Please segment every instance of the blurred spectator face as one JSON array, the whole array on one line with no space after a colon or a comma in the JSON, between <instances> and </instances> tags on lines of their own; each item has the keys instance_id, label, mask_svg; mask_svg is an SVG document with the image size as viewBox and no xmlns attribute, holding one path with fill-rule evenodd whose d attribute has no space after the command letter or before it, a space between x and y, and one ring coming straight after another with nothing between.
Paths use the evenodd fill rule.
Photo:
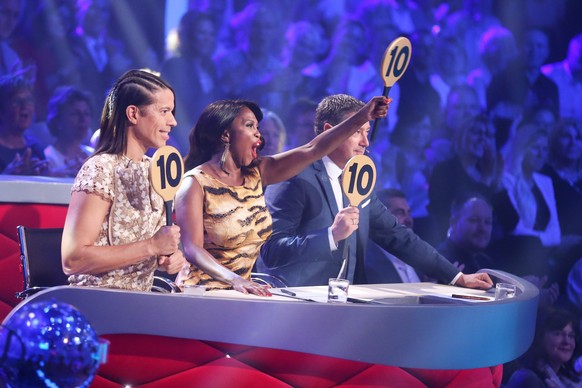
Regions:
<instances>
[{"instance_id":1,"label":"blurred spectator face","mask_svg":"<svg viewBox=\"0 0 582 388\"><path fill-rule=\"evenodd\" d=\"M279 51L275 46L275 44L280 37L280 28L281 21L273 15L270 15L266 8L260 7L250 22L249 47L252 52L268 53L272 51L274 56Z\"/></svg>"},{"instance_id":2,"label":"blurred spectator face","mask_svg":"<svg viewBox=\"0 0 582 388\"><path fill-rule=\"evenodd\" d=\"M19 19L21 6L21 0L0 0L0 39L8 39L16 27Z\"/></svg>"},{"instance_id":3,"label":"blurred spectator face","mask_svg":"<svg viewBox=\"0 0 582 388\"><path fill-rule=\"evenodd\" d=\"M433 35L427 31L420 31L413 34L411 42L412 46L411 62L410 66L414 69L422 71L432 71L434 60L433 56L435 41Z\"/></svg>"},{"instance_id":4,"label":"blurred spectator face","mask_svg":"<svg viewBox=\"0 0 582 388\"><path fill-rule=\"evenodd\" d=\"M528 66L538 68L542 66L546 60L549 54L549 42L547 37L541 30L530 30L526 35L523 48L525 61Z\"/></svg>"},{"instance_id":5,"label":"blurred spectator face","mask_svg":"<svg viewBox=\"0 0 582 388\"><path fill-rule=\"evenodd\" d=\"M576 128L575 126L571 125L562 128L561 132L558 136L556 146L557 146L556 153L563 156L567 160L574 162L579 160L582 156L582 128Z\"/></svg>"},{"instance_id":6,"label":"blurred spectator face","mask_svg":"<svg viewBox=\"0 0 582 388\"><path fill-rule=\"evenodd\" d=\"M413 149L422 150L426 148L430 142L431 138L431 124L429 116L425 116L420 122L412 124L406 131L407 134L404 138L404 142L407 147Z\"/></svg>"},{"instance_id":7,"label":"blurred spectator face","mask_svg":"<svg viewBox=\"0 0 582 388\"><path fill-rule=\"evenodd\" d=\"M50 11L51 12L45 12L44 16L46 25L46 31L52 35L53 39L66 39L67 32L65 24L63 22L59 13Z\"/></svg>"},{"instance_id":8,"label":"blurred spectator face","mask_svg":"<svg viewBox=\"0 0 582 388\"><path fill-rule=\"evenodd\" d=\"M85 34L93 37L97 37L104 33L108 26L110 15L110 5L107 0L80 0L81 6L79 10L79 20Z\"/></svg>"},{"instance_id":9,"label":"blurred spectator face","mask_svg":"<svg viewBox=\"0 0 582 388\"><path fill-rule=\"evenodd\" d=\"M491 73L495 74L505 69L510 62L514 59L517 50L515 40L511 32L503 27L496 26L492 27L483 34L481 41L481 55L484 62Z\"/></svg>"},{"instance_id":10,"label":"blurred spectator face","mask_svg":"<svg viewBox=\"0 0 582 388\"><path fill-rule=\"evenodd\" d=\"M568 65L572 74L574 78L581 79L582 75L582 35L578 35L578 36L572 39L574 40L570 43L568 53L567 59Z\"/></svg>"},{"instance_id":11,"label":"blurred spectator face","mask_svg":"<svg viewBox=\"0 0 582 388\"><path fill-rule=\"evenodd\" d=\"M467 73L467 60L465 51L462 45L455 39L444 39L439 41L438 50L438 54L435 59L436 64L438 67L439 74L454 76Z\"/></svg>"},{"instance_id":12,"label":"blurred spectator face","mask_svg":"<svg viewBox=\"0 0 582 388\"><path fill-rule=\"evenodd\" d=\"M472 198L464 204L458 215L453 217L451 221L451 227L450 236L451 240L461 246L473 251L480 251L485 249L488 245L491 239L493 218L491 206L481 199L477 198Z\"/></svg>"},{"instance_id":13,"label":"blurred spectator face","mask_svg":"<svg viewBox=\"0 0 582 388\"><path fill-rule=\"evenodd\" d=\"M76 0L59 0L57 7L57 13L61 23L65 30L66 34L70 34L74 32L77 23L76 20L76 11L77 7L76 4Z\"/></svg>"},{"instance_id":14,"label":"blurred spectator face","mask_svg":"<svg viewBox=\"0 0 582 388\"><path fill-rule=\"evenodd\" d=\"M74 102L69 106L66 107L63 113L62 119L62 123L59 129L60 137L64 137L78 141L82 141L87 135L91 121L91 110L86 101L79 100Z\"/></svg>"},{"instance_id":15,"label":"blurred spectator face","mask_svg":"<svg viewBox=\"0 0 582 388\"><path fill-rule=\"evenodd\" d=\"M533 142L525 151L523 162L523 170L531 171L532 172L540 170L547 161L549 149L548 138L547 136L538 136Z\"/></svg>"},{"instance_id":16,"label":"blurred spectator face","mask_svg":"<svg viewBox=\"0 0 582 388\"><path fill-rule=\"evenodd\" d=\"M556 122L555 114L550 110L546 109L539 109L532 117L532 122L541 128L549 131L553 127Z\"/></svg>"},{"instance_id":17,"label":"blurred spectator face","mask_svg":"<svg viewBox=\"0 0 582 388\"><path fill-rule=\"evenodd\" d=\"M316 61L321 51L321 45L322 41L321 30L309 23L304 22L302 23L298 23L288 30L286 37L290 59L287 60L293 63L295 68L303 68Z\"/></svg>"},{"instance_id":18,"label":"blurred spectator face","mask_svg":"<svg viewBox=\"0 0 582 388\"><path fill-rule=\"evenodd\" d=\"M405 198L397 197L393 197L388 200L387 206L388 210L397 218L398 223L403 225L410 229L413 229L413 219L411 215L411 211L408 202Z\"/></svg>"},{"instance_id":19,"label":"blurred spectator face","mask_svg":"<svg viewBox=\"0 0 582 388\"><path fill-rule=\"evenodd\" d=\"M546 354L546 357L550 365L560 365L569 361L573 355L576 343L576 335L573 326L569 323L561 330L552 330L545 332L542 341L542 346Z\"/></svg>"},{"instance_id":20,"label":"blurred spectator face","mask_svg":"<svg viewBox=\"0 0 582 388\"><path fill-rule=\"evenodd\" d=\"M208 20L201 20L193 26L191 35L185 44L189 46L189 52L195 53L199 56L212 56L216 47L216 32L213 23Z\"/></svg>"},{"instance_id":21,"label":"blurred spectator face","mask_svg":"<svg viewBox=\"0 0 582 388\"><path fill-rule=\"evenodd\" d=\"M260 124L260 132L265 140L265 147L261 150L261 154L266 155L273 155L282 151L284 144L284 135L281 129L273 119L266 115Z\"/></svg>"},{"instance_id":22,"label":"blurred spectator face","mask_svg":"<svg viewBox=\"0 0 582 388\"><path fill-rule=\"evenodd\" d=\"M459 126L460 123L477 115L481 109L479 100L477 94L472 90L463 88L452 92L448 95L445 117L446 126L453 129Z\"/></svg>"},{"instance_id":23,"label":"blurred spectator face","mask_svg":"<svg viewBox=\"0 0 582 388\"><path fill-rule=\"evenodd\" d=\"M367 57L368 47L368 41L365 30L358 23L349 22L347 24L341 25L336 34L337 43L337 47L335 48L336 54L344 58L351 64L358 65Z\"/></svg>"},{"instance_id":24,"label":"blurred spectator face","mask_svg":"<svg viewBox=\"0 0 582 388\"><path fill-rule=\"evenodd\" d=\"M495 130L493 126L488 126L484 123L478 122L469 129L465 135L465 145L463 149L476 159L484 157L488 149L492 146L495 139Z\"/></svg>"},{"instance_id":25,"label":"blurred spectator face","mask_svg":"<svg viewBox=\"0 0 582 388\"><path fill-rule=\"evenodd\" d=\"M294 125L295 137L294 145L302 145L307 143L313 139L315 135L314 132L315 110L304 112L295 117Z\"/></svg>"},{"instance_id":26,"label":"blurred spectator face","mask_svg":"<svg viewBox=\"0 0 582 388\"><path fill-rule=\"evenodd\" d=\"M19 134L25 131L31 124L34 117L35 109L33 96L31 92L27 90L19 90L10 99L6 107L3 108L4 115L3 113L2 123L5 128L11 128Z\"/></svg>"}]
</instances>

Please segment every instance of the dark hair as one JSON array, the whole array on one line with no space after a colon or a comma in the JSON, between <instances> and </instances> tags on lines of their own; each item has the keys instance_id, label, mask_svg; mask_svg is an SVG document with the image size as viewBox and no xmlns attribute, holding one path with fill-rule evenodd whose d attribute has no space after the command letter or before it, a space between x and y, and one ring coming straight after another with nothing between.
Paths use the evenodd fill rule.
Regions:
<instances>
[{"instance_id":1,"label":"dark hair","mask_svg":"<svg viewBox=\"0 0 582 388\"><path fill-rule=\"evenodd\" d=\"M552 308L541 308L538 313L536 325L536 331L533 343L524 357L524 364L535 371L537 362L541 360L545 360L546 355L543 345L543 340L546 333L553 331L559 331L569 324L571 325L576 337L574 351L572 357L564 365L560 372L560 374L565 376L575 382L579 382L580 378L574 368L574 364L581 353L580 344L580 334L579 319L572 313L566 309L550 307Z\"/></svg>"},{"instance_id":2,"label":"dark hair","mask_svg":"<svg viewBox=\"0 0 582 388\"><path fill-rule=\"evenodd\" d=\"M329 123L333 126L337 125L347 118L346 116L351 113L357 113L365 104L365 103L347 94L336 94L324 98L317 106L315 117L315 130L316 134L320 134L323 132L325 123Z\"/></svg>"},{"instance_id":3,"label":"dark hair","mask_svg":"<svg viewBox=\"0 0 582 388\"><path fill-rule=\"evenodd\" d=\"M24 90L33 93L33 86L32 82L22 75L6 75L1 77L0 78L0 106L3 110L7 106L11 98L15 96L19 92Z\"/></svg>"},{"instance_id":4,"label":"dark hair","mask_svg":"<svg viewBox=\"0 0 582 388\"><path fill-rule=\"evenodd\" d=\"M402 190L393 188L385 188L380 190L376 193L378 198L384 205L388 207L391 200L395 198L398 198L407 199L405 194Z\"/></svg>"},{"instance_id":5,"label":"dark hair","mask_svg":"<svg viewBox=\"0 0 582 388\"><path fill-rule=\"evenodd\" d=\"M57 124L58 121L62 119L62 116L67 108L77 101L84 101L89 107L92 114L93 110L93 103L92 96L88 93L72 86L64 86L56 89L48 103L46 124L50 132L54 137L58 137L59 131Z\"/></svg>"},{"instance_id":6,"label":"dark hair","mask_svg":"<svg viewBox=\"0 0 582 388\"><path fill-rule=\"evenodd\" d=\"M207 161L223 147L221 137L224 132L230 128L234 120L240 113L243 108L247 108L251 110L259 122L264 118L261 110L257 104L251 101L245 100L219 100L208 105L201 114L194 128L190 131L189 140L189 151L185 161L185 169L189 170Z\"/></svg>"},{"instance_id":7,"label":"dark hair","mask_svg":"<svg viewBox=\"0 0 582 388\"><path fill-rule=\"evenodd\" d=\"M179 50L181 55L188 56L192 54L190 51L190 45L185 43L192 39L191 38L193 34L195 27L202 22L206 21L210 22L215 27L215 21L212 16L208 13L194 10L190 10L184 14L180 20L178 28L179 46Z\"/></svg>"},{"instance_id":8,"label":"dark hair","mask_svg":"<svg viewBox=\"0 0 582 388\"><path fill-rule=\"evenodd\" d=\"M144 70L129 70L120 77L115 83L108 94L103 109L101 117L99 140L95 154L105 153L116 154L121 154L125 152L127 147L127 133L126 128L128 120L126 114L127 106L134 105L139 107L149 105L154 103L153 93L166 88L175 94L171 86L165 81L155 74Z\"/></svg>"},{"instance_id":9,"label":"dark hair","mask_svg":"<svg viewBox=\"0 0 582 388\"><path fill-rule=\"evenodd\" d=\"M564 118L556 123L552 128L549 135L549 159L555 161L557 157L564 156L562 155L558 155L558 145L559 139L563 132L570 127L574 128L576 132L580 135L582 135L582 121L572 118Z\"/></svg>"},{"instance_id":10,"label":"dark hair","mask_svg":"<svg viewBox=\"0 0 582 388\"><path fill-rule=\"evenodd\" d=\"M492 130L496 133L496 128L493 123L491 119L488 115L484 113L480 113L475 116L466 118L464 119L462 124L454 135L454 149L456 153L460 153L464 148L464 143L470 131L480 126L485 126L488 130Z\"/></svg>"}]
</instances>

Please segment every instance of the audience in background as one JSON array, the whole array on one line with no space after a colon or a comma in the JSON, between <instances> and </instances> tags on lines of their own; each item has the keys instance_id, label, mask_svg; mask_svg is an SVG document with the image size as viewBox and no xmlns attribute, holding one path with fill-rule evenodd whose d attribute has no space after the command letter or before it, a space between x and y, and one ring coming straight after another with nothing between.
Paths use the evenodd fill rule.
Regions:
<instances>
[{"instance_id":1,"label":"audience in background","mask_svg":"<svg viewBox=\"0 0 582 388\"><path fill-rule=\"evenodd\" d=\"M467 199L459 200L453 203L451 210L450 224L446 239L438 248L439 252L453 263L458 266L460 270L468 272L475 272L484 268L496 268L494 260L485 252L491 240L493 225L493 209L489 202L481 197L470 197Z\"/></svg>"},{"instance_id":2,"label":"audience in background","mask_svg":"<svg viewBox=\"0 0 582 388\"><path fill-rule=\"evenodd\" d=\"M555 83L540 71L549 54L549 42L547 36L542 30L532 30L524 31L521 41L519 57L506 68L494 76L487 90L487 104L488 110L494 113L498 123L503 125L498 126L497 145L501 148L508 141L511 124L519 121L520 117L530 115L536 110L542 108L550 109L556 118L559 114L559 106L558 89Z\"/></svg>"},{"instance_id":3,"label":"audience in background","mask_svg":"<svg viewBox=\"0 0 582 388\"><path fill-rule=\"evenodd\" d=\"M287 148L293 148L309 142L313 138L314 132L315 111L318 103L313 100L305 98L301 98L289 107L284 123L286 124L288 135L286 139L287 143Z\"/></svg>"},{"instance_id":4,"label":"audience in background","mask_svg":"<svg viewBox=\"0 0 582 388\"><path fill-rule=\"evenodd\" d=\"M483 110L480 106L476 90L465 84L452 87L449 92L443 112L443 120L439 125L433 126L431 146L427 153L427 158L434 164L449 159L453 156L453 139L467 121L478 115Z\"/></svg>"},{"instance_id":5,"label":"audience in background","mask_svg":"<svg viewBox=\"0 0 582 388\"><path fill-rule=\"evenodd\" d=\"M443 34L458 37L463 40L464 50L467 56L469 67L471 70L480 66L480 39L486 31L493 27L501 24L499 18L494 13L494 0L465 0L460 2L458 9L452 12L443 20L442 25Z\"/></svg>"},{"instance_id":6,"label":"audience in background","mask_svg":"<svg viewBox=\"0 0 582 388\"><path fill-rule=\"evenodd\" d=\"M9 39L17 26L17 24L21 15L22 0L0 0L0 76L19 73L22 69L23 65L20 57L9 44Z\"/></svg>"},{"instance_id":7,"label":"audience in background","mask_svg":"<svg viewBox=\"0 0 582 388\"><path fill-rule=\"evenodd\" d=\"M105 96L117 77L132 66L122 42L108 34L108 25L111 14L111 2L107 0L78 0L76 17L77 23L75 33L71 38L71 46L80 78L80 85L92 94L97 104L103 103ZM99 123L95 121L92 126L97 129Z\"/></svg>"},{"instance_id":8,"label":"audience in background","mask_svg":"<svg viewBox=\"0 0 582 388\"><path fill-rule=\"evenodd\" d=\"M274 155L283 151L285 147L287 136L285 125L279 116L274 111L262 108L263 118L260 124L260 130L263 141L261 152L264 155Z\"/></svg>"},{"instance_id":9,"label":"audience in background","mask_svg":"<svg viewBox=\"0 0 582 388\"><path fill-rule=\"evenodd\" d=\"M25 135L25 131L32 123L35 111L35 107L32 84L22 76L9 76L0 77L0 170L2 174L19 175L50 175L42 148L35 138Z\"/></svg>"},{"instance_id":10,"label":"audience in background","mask_svg":"<svg viewBox=\"0 0 582 388\"><path fill-rule=\"evenodd\" d=\"M559 93L559 98L560 116L563 118L574 118L578 120L582 120L582 104L579 103L579 98L582 94L582 34L578 34L571 39L569 43L567 55L563 61L542 66L542 72L556 83Z\"/></svg>"},{"instance_id":11,"label":"audience in background","mask_svg":"<svg viewBox=\"0 0 582 388\"><path fill-rule=\"evenodd\" d=\"M467 56L461 43L457 37L443 35L438 37L436 41L435 50L439 54L435 56L434 71L430 76L430 83L437 92L440 98L441 108L444 108L449 93L454 86L466 84L468 73Z\"/></svg>"},{"instance_id":12,"label":"audience in background","mask_svg":"<svg viewBox=\"0 0 582 388\"><path fill-rule=\"evenodd\" d=\"M257 1L259 2L248 2L244 9L235 14L230 21L236 44L233 48L225 52L223 56L216 58L217 70L220 84L224 91L225 97L250 99L265 107L269 107L269 94L264 89L273 74L281 70L283 65L280 56L283 39L283 33L286 28L284 15L286 11L272 2Z\"/></svg>"},{"instance_id":13,"label":"audience in background","mask_svg":"<svg viewBox=\"0 0 582 388\"><path fill-rule=\"evenodd\" d=\"M552 309L548 310L539 310L534 341L527 353L518 360L519 369L512 373L506 388L557 387L579 387L581 382L580 374L575 369L574 365L581 353L580 342L580 325L579 318L565 310Z\"/></svg>"},{"instance_id":14,"label":"audience in background","mask_svg":"<svg viewBox=\"0 0 582 388\"><path fill-rule=\"evenodd\" d=\"M173 87L176 92L176 116L178 124L173 133L173 141L182 154L186 156L190 129L193 127L204 107L220 96L220 86L215 65L212 58L216 48L217 28L211 15L194 11L189 11L182 16L178 30L178 38L177 55L166 60L162 65L161 74Z\"/></svg>"},{"instance_id":15,"label":"audience in background","mask_svg":"<svg viewBox=\"0 0 582 388\"><path fill-rule=\"evenodd\" d=\"M319 63L312 74L324 82L325 95L335 94L339 91L343 91L360 99L367 100L373 96L380 94L381 90L378 86L378 66L374 66L369 57L370 32L363 21L352 18L345 18L336 28L334 32L331 50L326 58Z\"/></svg>"},{"instance_id":16,"label":"audience in background","mask_svg":"<svg viewBox=\"0 0 582 388\"><path fill-rule=\"evenodd\" d=\"M493 77L506 69L509 64L513 60L516 53L516 44L513 34L507 29L498 25L494 25L484 31L479 40L479 56L481 64L469 73L467 81L478 93L480 103L483 108L487 107L486 92L487 88Z\"/></svg>"},{"instance_id":17,"label":"audience in background","mask_svg":"<svg viewBox=\"0 0 582 388\"><path fill-rule=\"evenodd\" d=\"M506 265L505 269L516 274L532 273L539 276L550 273L555 276L550 260L554 248L560 245L561 234L554 191L551 178L540 172L547 160L548 152L548 133L536 126L526 123L518 128L515 135L511 140L505 163L505 170L502 181L503 189L496 197L494 203L499 224L503 233L501 239L497 243L497 255Z\"/></svg>"},{"instance_id":18,"label":"audience in background","mask_svg":"<svg viewBox=\"0 0 582 388\"><path fill-rule=\"evenodd\" d=\"M404 191L414 217L428 217L427 207L429 202L428 193L428 182L433 166L425 155L430 144L432 127L429 116L418 113L408 116L404 116L399 119L390 137L390 146L376 162L378 174L376 186L380 188L395 188Z\"/></svg>"},{"instance_id":19,"label":"audience in background","mask_svg":"<svg viewBox=\"0 0 582 388\"><path fill-rule=\"evenodd\" d=\"M80 85L79 69L76 64L73 54L66 25L55 1L29 1L30 14L23 21L20 33L14 40L14 46L26 63L30 63L34 66L36 73L35 86L36 108L37 120L44 121L46 117L48 101L56 88L66 85Z\"/></svg>"},{"instance_id":20,"label":"audience in background","mask_svg":"<svg viewBox=\"0 0 582 388\"><path fill-rule=\"evenodd\" d=\"M542 172L551 177L555 194L561 231L563 235L574 235L582 237L582 224L579 217L582 213L582 122L574 119L563 119L553 127L550 133L549 142L549 155L548 162Z\"/></svg>"},{"instance_id":21,"label":"audience in background","mask_svg":"<svg viewBox=\"0 0 582 388\"><path fill-rule=\"evenodd\" d=\"M435 38L430 30L416 30L410 37L411 45L413 48L409 67L402 77L398 82L400 91L397 112L398 117L408 116L415 112L428 115L431 119L432 126L439 127L441 120L441 103L439 94L430 83L430 77L434 72L435 52L434 48L435 42Z\"/></svg>"},{"instance_id":22,"label":"audience in background","mask_svg":"<svg viewBox=\"0 0 582 388\"><path fill-rule=\"evenodd\" d=\"M582 212L582 122L572 119L563 119L552 128L549 138L549 155L548 162L541 172L549 176L552 180L562 238L559 250L556 252L557 262L556 270L558 279L562 284L566 281L567 275L573 265L582 255L582 224L579 216Z\"/></svg>"},{"instance_id":23,"label":"audience in background","mask_svg":"<svg viewBox=\"0 0 582 388\"><path fill-rule=\"evenodd\" d=\"M435 165L429 180L429 216L432 236L430 240L436 244L445 238L450 216L450 208L455 199L471 194L477 193L489 199L498 190L502 163L497 152L495 144L495 128L487 116L482 113L464 122L455 135L454 142L454 157Z\"/></svg>"},{"instance_id":24,"label":"audience in background","mask_svg":"<svg viewBox=\"0 0 582 388\"><path fill-rule=\"evenodd\" d=\"M93 105L91 96L87 93L73 87L61 87L55 91L48 104L47 125L55 140L53 144L45 148L44 153L52 176L75 177L78 171L87 158L93 153L93 148L85 144L88 135L93 114Z\"/></svg>"},{"instance_id":25,"label":"audience in background","mask_svg":"<svg viewBox=\"0 0 582 388\"><path fill-rule=\"evenodd\" d=\"M315 100L319 100L325 92L324 78L310 73L316 67L321 56L326 53L322 50L322 43L324 39L324 32L319 24L302 21L290 24L285 34L285 41L281 56L283 64L280 70L272 73L265 87L265 92L268 96L268 105L270 110L284 114L288 113L289 106L296 104L299 99L304 98Z\"/></svg>"}]
</instances>

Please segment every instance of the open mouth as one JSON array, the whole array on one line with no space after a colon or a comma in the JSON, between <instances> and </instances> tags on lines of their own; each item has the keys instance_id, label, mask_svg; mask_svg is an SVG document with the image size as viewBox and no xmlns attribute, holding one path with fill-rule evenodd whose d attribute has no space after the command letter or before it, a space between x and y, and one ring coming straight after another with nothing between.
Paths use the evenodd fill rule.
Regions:
<instances>
[{"instance_id":1,"label":"open mouth","mask_svg":"<svg viewBox=\"0 0 582 388\"><path fill-rule=\"evenodd\" d=\"M262 138L260 138L262 139L253 144L252 149L252 153L253 159L256 159L258 156L258 152L263 148L264 144L264 142Z\"/></svg>"}]
</instances>

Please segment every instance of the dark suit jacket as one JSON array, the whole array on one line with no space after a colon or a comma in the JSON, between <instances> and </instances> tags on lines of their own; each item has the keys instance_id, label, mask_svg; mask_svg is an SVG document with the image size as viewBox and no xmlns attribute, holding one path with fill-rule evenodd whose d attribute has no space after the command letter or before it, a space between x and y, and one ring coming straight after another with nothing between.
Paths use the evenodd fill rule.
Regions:
<instances>
[{"instance_id":1,"label":"dark suit jacket","mask_svg":"<svg viewBox=\"0 0 582 388\"><path fill-rule=\"evenodd\" d=\"M318 285L327 285L329 277L336 277L340 269L342 260L342 249L330 252L327 229L332 225L335 215L338 211L331 186L322 160L314 163L298 175L290 180L268 187L266 191L266 201L273 218L273 234L262 247L256 270L279 276L291 286ZM364 260L368 237L372 240L416 269L449 283L459 271L433 248L405 227L398 224L396 219L378 199L377 195L373 194L360 204L360 221L357 233L357 265L356 283L366 283Z\"/></svg>"}]
</instances>

